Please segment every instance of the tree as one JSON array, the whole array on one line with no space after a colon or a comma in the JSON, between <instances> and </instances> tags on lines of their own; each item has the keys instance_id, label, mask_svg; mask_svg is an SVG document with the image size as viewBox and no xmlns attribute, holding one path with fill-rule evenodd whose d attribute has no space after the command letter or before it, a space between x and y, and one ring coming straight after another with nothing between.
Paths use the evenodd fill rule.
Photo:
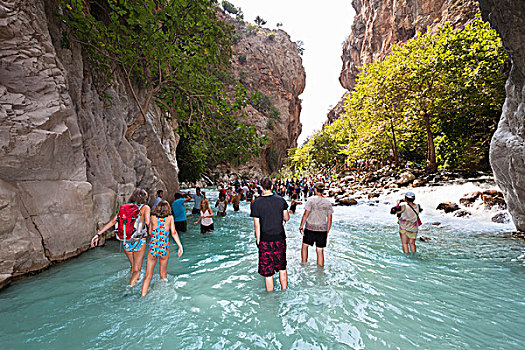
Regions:
<instances>
[{"instance_id":1,"label":"tree","mask_svg":"<svg viewBox=\"0 0 525 350\"><path fill-rule=\"evenodd\" d=\"M116 1L108 0L64 0L62 17L73 40L81 44L91 64L94 77L98 83L99 91L104 91L118 76L122 76L137 105L139 112L128 126L125 138L132 139L134 132L145 122L150 104L155 103L163 110L167 118L176 119L178 126L177 131L183 139L194 144L186 149L198 147L203 151L196 154L205 154L207 163L219 162L225 159L241 161L251 154L257 154L261 141L254 129L243 124L241 110L249 101L243 86L238 86L235 92L229 93L222 78L229 65L232 54L232 38L233 28L217 17L215 0L199 0L195 1L175 0ZM218 147L223 142L226 146Z\"/></svg>"},{"instance_id":2,"label":"tree","mask_svg":"<svg viewBox=\"0 0 525 350\"><path fill-rule=\"evenodd\" d=\"M258 16L254 19L255 23L259 26L265 25L267 23L262 17Z\"/></svg>"}]
</instances>

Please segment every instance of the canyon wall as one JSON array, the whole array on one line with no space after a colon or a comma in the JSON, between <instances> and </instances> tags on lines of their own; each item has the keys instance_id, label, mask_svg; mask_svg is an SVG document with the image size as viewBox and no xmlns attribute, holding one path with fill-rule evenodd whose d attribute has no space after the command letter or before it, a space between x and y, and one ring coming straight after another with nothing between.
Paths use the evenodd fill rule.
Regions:
<instances>
[{"instance_id":1,"label":"canyon wall","mask_svg":"<svg viewBox=\"0 0 525 350\"><path fill-rule=\"evenodd\" d=\"M350 34L344 43L342 57L343 65L339 79L342 86L349 90L353 89L359 72L358 68L378 59L383 59L390 51L393 45L403 42L414 37L417 32L426 32L429 26L431 31L448 22L457 28L462 26L479 12L478 2L474 0L352 0L352 4L356 12ZM329 120L337 119L342 110L336 106L329 114Z\"/></svg>"},{"instance_id":2,"label":"canyon wall","mask_svg":"<svg viewBox=\"0 0 525 350\"><path fill-rule=\"evenodd\" d=\"M0 288L15 277L44 268L53 262L64 260L86 250L96 228L109 220L115 212L118 205L127 199L135 187L146 188L151 196L158 187L174 193L178 186L175 152L178 136L172 132L174 125L170 125L155 108L149 109L146 122L129 141L124 136L127 127L139 111L124 83L120 81L106 91L110 99L101 98L92 81L90 70L79 46L73 42L67 43L64 29L55 15L59 4L52 0L0 1L0 235L2 242L0 249Z\"/></svg>"},{"instance_id":3,"label":"canyon wall","mask_svg":"<svg viewBox=\"0 0 525 350\"><path fill-rule=\"evenodd\" d=\"M525 86L525 1L480 0L480 7L484 19L489 21L498 32L503 40L504 46L512 62L512 68L506 84L506 99L498 127L491 141L490 154L490 161L497 183L504 194L508 209L518 230L525 231Z\"/></svg>"},{"instance_id":4,"label":"canyon wall","mask_svg":"<svg viewBox=\"0 0 525 350\"><path fill-rule=\"evenodd\" d=\"M235 32L233 48L234 52L230 73L235 82L239 82L251 93L258 92L268 97L267 101L279 111L279 117L273 116L254 105L248 105L245 110L247 124L255 126L259 134L268 136L269 141L261 151L260 156L254 158L242 166L234 166L230 164L222 164L215 169L214 177L224 179L232 179L239 175L250 178L259 178L275 171L279 168L287 154L287 149L297 147L297 140L301 132L302 126L300 122L301 102L299 96L304 90L306 77L298 47L296 43L291 41L289 36L285 31L263 28L225 16L226 21L235 26Z\"/></svg>"}]
</instances>

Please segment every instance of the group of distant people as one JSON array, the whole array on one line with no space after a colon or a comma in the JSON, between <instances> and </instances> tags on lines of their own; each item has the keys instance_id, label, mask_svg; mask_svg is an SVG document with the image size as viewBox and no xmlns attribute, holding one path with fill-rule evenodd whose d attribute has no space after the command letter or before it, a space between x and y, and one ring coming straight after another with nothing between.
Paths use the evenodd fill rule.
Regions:
<instances>
[{"instance_id":1,"label":"group of distant people","mask_svg":"<svg viewBox=\"0 0 525 350\"><path fill-rule=\"evenodd\" d=\"M310 194L304 205L304 212L298 229L303 237L301 249L301 262L306 263L308 259L308 250L310 246L316 246L317 265L324 267L324 253L332 223L333 208L329 200L324 197L325 186L324 182L308 183L279 182L273 183L271 179L265 178L259 182L234 183L233 189L219 185L219 198L215 204L218 216L225 216L228 203L232 203L235 211L239 210L240 201L245 200L251 203L250 215L253 219L256 244L258 248L258 273L264 277L266 290L274 291L273 274L278 273L282 291L287 288L287 269L285 224L290 218L290 212L295 213L296 207L302 203L299 199L301 192L305 198ZM201 233L205 234L214 232L213 213L208 200L199 187L194 195L177 193L171 205L163 198L163 191L159 189L152 211L147 204L148 193L141 189L135 189L128 202L137 205L137 220L145 225L146 231L132 240L121 242L124 252L130 262L131 267L130 288L139 280L144 256L147 250L146 274L142 285L142 296L146 295L158 260L160 265L160 276L163 281L167 278L167 267L169 256L169 236L171 235L178 247L178 258L184 253L178 232L187 232L187 220L185 203L193 199L194 203L191 214L200 214L195 224L201 223ZM400 201L391 210L391 214L397 214L403 253L416 253L415 241L421 222L418 216L422 210L420 206L414 203L415 197L414 192L407 192L404 201ZM118 214L98 231L91 241L91 247L96 247L102 234L121 220ZM282 197L283 191L291 197L291 205ZM150 236L149 245L145 243L147 236Z\"/></svg>"}]
</instances>

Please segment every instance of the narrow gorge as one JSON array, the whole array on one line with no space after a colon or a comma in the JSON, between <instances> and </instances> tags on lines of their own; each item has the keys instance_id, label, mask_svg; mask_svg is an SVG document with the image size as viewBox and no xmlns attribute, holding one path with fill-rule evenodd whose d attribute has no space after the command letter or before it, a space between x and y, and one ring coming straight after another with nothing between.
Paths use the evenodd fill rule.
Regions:
<instances>
[{"instance_id":1,"label":"narrow gorge","mask_svg":"<svg viewBox=\"0 0 525 350\"><path fill-rule=\"evenodd\" d=\"M127 199L135 187L145 188L152 198L157 189L165 189L170 199L179 188L178 178L179 166L176 151L180 137L173 131L177 126L176 120L168 121L159 108L151 104L145 121L129 140L125 137L127 129L139 111L131 91L121 76L106 90L97 89L89 62L80 45L68 37L66 29L57 14L59 3L53 0L19 0L0 3L0 114L1 118L0 175L0 235L5 243L0 249L0 286L7 284L12 278L43 269L53 263L75 256L88 249L94 231L109 220L118 206ZM270 116L247 106L248 123L256 126L259 133L268 135L269 141L261 156L239 170L255 176L275 169L286 155L286 150L296 144L301 128L299 117L301 107L298 97L304 88L305 74L297 47L284 31L277 31L274 40L267 39L268 30L262 29L246 32L247 23L236 23L239 36L234 48L232 75L243 82L249 91L261 91L279 111L279 121L270 126ZM147 93L139 88L139 96Z\"/></svg>"}]
</instances>

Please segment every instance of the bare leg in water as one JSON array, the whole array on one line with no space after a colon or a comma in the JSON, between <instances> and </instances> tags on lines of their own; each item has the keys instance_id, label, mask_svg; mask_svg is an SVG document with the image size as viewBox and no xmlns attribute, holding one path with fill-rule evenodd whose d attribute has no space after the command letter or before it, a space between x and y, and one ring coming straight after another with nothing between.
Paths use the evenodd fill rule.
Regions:
<instances>
[{"instance_id":1,"label":"bare leg in water","mask_svg":"<svg viewBox=\"0 0 525 350\"><path fill-rule=\"evenodd\" d=\"M149 253L148 253L147 257L147 261L146 274L143 282L142 291L142 296L144 296L147 294L148 290L153 274L154 270L157 260L158 259Z\"/></svg>"},{"instance_id":2,"label":"bare leg in water","mask_svg":"<svg viewBox=\"0 0 525 350\"><path fill-rule=\"evenodd\" d=\"M143 243L142 247L138 251L133 253L132 274L130 281L130 286L132 286L138 281L140 277L142 264L144 256L146 249L146 243Z\"/></svg>"},{"instance_id":3,"label":"bare leg in water","mask_svg":"<svg viewBox=\"0 0 525 350\"><path fill-rule=\"evenodd\" d=\"M400 236L402 245L403 253L407 254L409 253L409 249L408 245L409 243L409 239L406 234L402 233L400 233Z\"/></svg>"},{"instance_id":4,"label":"bare leg in water","mask_svg":"<svg viewBox=\"0 0 525 350\"><path fill-rule=\"evenodd\" d=\"M279 273L279 278L281 286L281 290L286 290L287 288L287 270L280 270ZM265 277L265 285L267 292L271 292L274 291L274 283L273 276L268 276L270 277Z\"/></svg>"}]
</instances>

